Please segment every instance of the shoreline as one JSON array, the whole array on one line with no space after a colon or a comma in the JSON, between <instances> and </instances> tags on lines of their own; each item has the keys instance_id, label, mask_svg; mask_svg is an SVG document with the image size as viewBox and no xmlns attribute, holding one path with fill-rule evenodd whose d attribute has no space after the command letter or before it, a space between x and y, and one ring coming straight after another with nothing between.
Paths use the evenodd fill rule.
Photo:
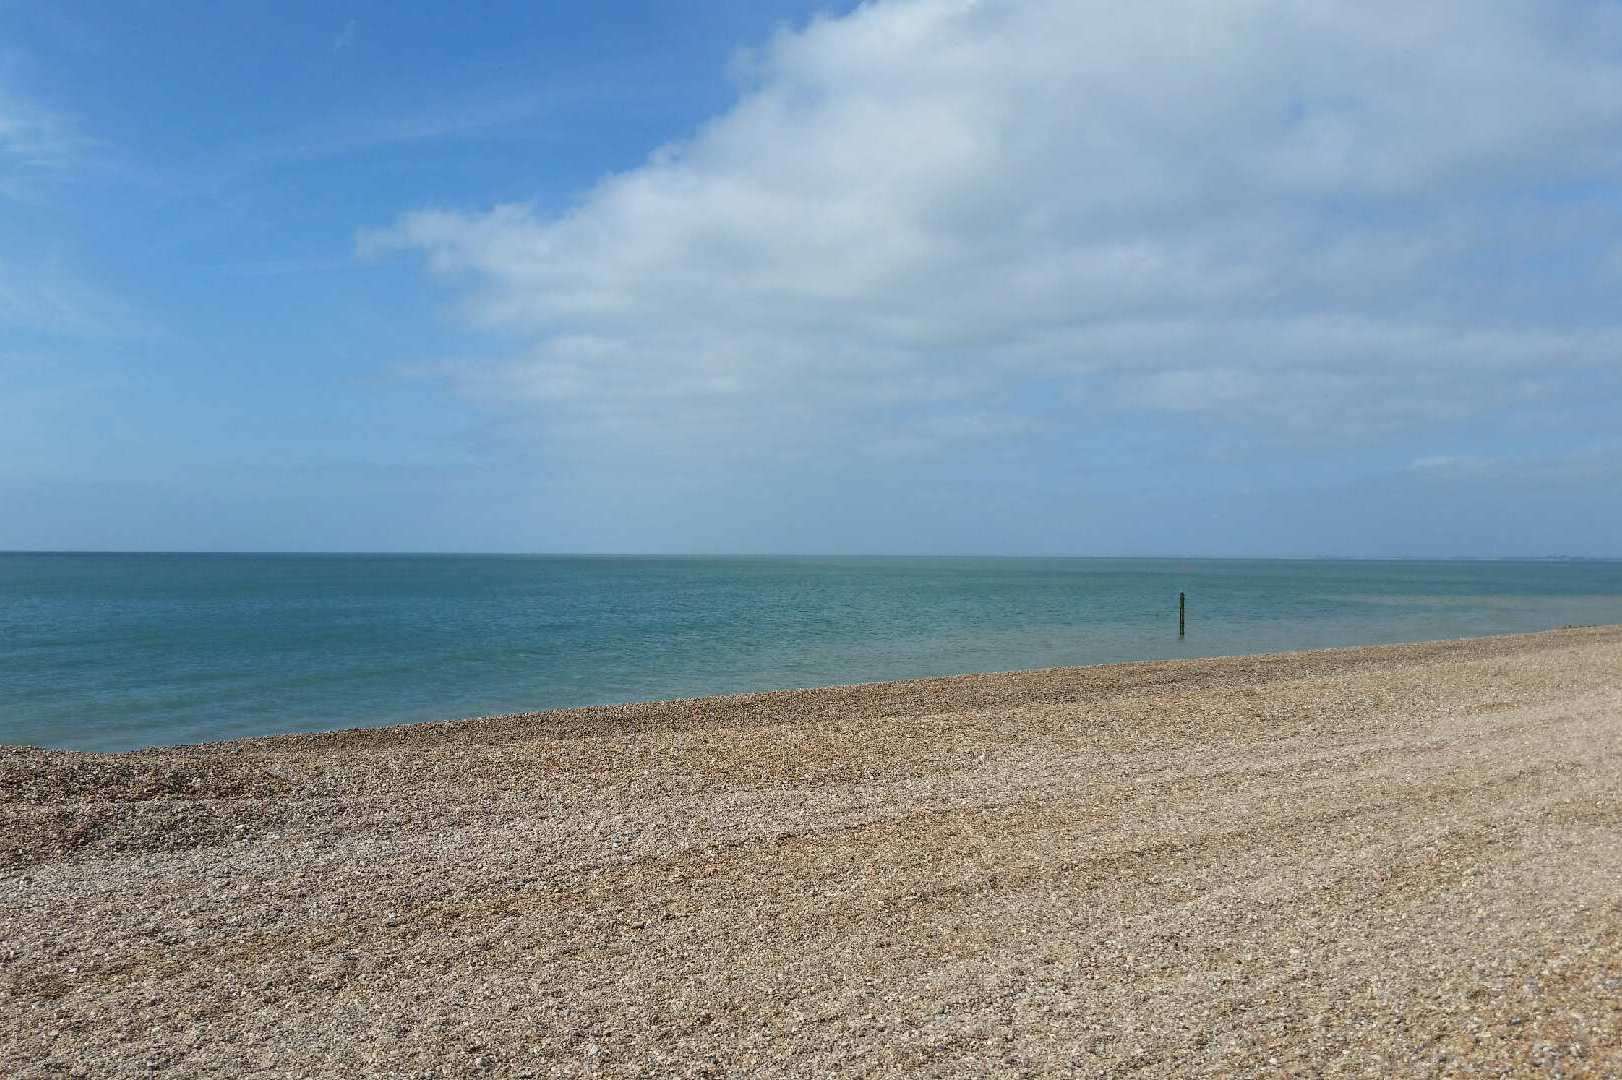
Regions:
<instances>
[{"instance_id":1,"label":"shoreline","mask_svg":"<svg viewBox=\"0 0 1622 1080\"><path fill-rule=\"evenodd\" d=\"M436 735L477 730L491 734L521 726L553 723L572 729L593 721L648 723L654 718L688 717L697 708L715 716L755 712L762 708L791 707L801 698L805 704L848 704L848 698L893 697L912 701L919 692L940 704L972 708L991 698L953 695L970 684L996 685L1004 695L1010 687L1037 689L1045 685L1109 692L1115 672L1123 676L1119 690L1135 677L1143 678L1143 685L1163 685L1167 680L1155 678L1155 669L1218 666L1233 677L1264 677L1271 670L1310 662L1311 658L1373 663L1409 654L1415 660L1494 641L1516 650L1553 635L1622 632L1622 624L1565 625L1540 631L1282 651L1136 660L941 675L592 704L395 723L288 732L185 743L160 744L119 751L92 751L0 742L0 754L18 751L98 757L118 757L185 752L273 750L281 743ZM1214 676L1214 672L1192 675L1194 679Z\"/></svg>"},{"instance_id":2,"label":"shoreline","mask_svg":"<svg viewBox=\"0 0 1622 1080\"><path fill-rule=\"evenodd\" d=\"M0 747L0 1072L21 1077L177 1070L188 1075L811 1075L1363 1073L1622 1069L1622 626L1430 642L995 673L615 705L104 753Z\"/></svg>"}]
</instances>

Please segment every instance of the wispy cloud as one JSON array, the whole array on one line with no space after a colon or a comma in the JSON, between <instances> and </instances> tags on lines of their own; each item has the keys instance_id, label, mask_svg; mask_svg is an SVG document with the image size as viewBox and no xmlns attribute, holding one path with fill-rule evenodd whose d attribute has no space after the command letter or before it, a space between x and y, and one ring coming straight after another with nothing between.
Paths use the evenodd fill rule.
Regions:
<instances>
[{"instance_id":1,"label":"wispy cloud","mask_svg":"<svg viewBox=\"0 0 1622 1080\"><path fill-rule=\"evenodd\" d=\"M7 190L8 180L13 194L20 194L22 186L44 174L60 172L76 162L91 144L70 118L0 86L0 191Z\"/></svg>"},{"instance_id":2,"label":"wispy cloud","mask_svg":"<svg viewBox=\"0 0 1622 1080\"><path fill-rule=\"evenodd\" d=\"M111 339L147 337L157 332L155 327L126 301L88 282L72 270L62 265L19 264L0 256L0 330L86 339Z\"/></svg>"},{"instance_id":3,"label":"wispy cloud","mask_svg":"<svg viewBox=\"0 0 1622 1080\"><path fill-rule=\"evenodd\" d=\"M1475 473L1485 471L1498 463L1494 459L1475 455L1461 455L1440 454L1417 457L1408 466L1409 471L1421 473Z\"/></svg>"},{"instance_id":4,"label":"wispy cloud","mask_svg":"<svg viewBox=\"0 0 1622 1080\"><path fill-rule=\"evenodd\" d=\"M25 250L25 245L15 244L0 252L0 333L11 331L12 340L0 340L0 347L15 346L18 335L78 338L125 338L150 335L154 328L128 304L96 284L68 260ZM0 196L19 204L1 208L29 216L37 207L52 203L63 181L80 176L94 144L74 120L0 85Z\"/></svg>"},{"instance_id":5,"label":"wispy cloud","mask_svg":"<svg viewBox=\"0 0 1622 1080\"><path fill-rule=\"evenodd\" d=\"M523 128L560 105L551 97L526 90L489 89L430 101L387 101L368 108L335 111L319 119L284 129L250 134L221 146L205 148L189 159L155 162L127 154L98 162L99 167L122 184L137 186L171 200L226 199L246 185L272 177L280 170L360 158L389 148L409 148L423 144L499 137Z\"/></svg>"},{"instance_id":6,"label":"wispy cloud","mask_svg":"<svg viewBox=\"0 0 1622 1080\"><path fill-rule=\"evenodd\" d=\"M1611 437L1589 443L1558 454L1539 454L1526 457L1509 457L1470 453L1422 455L1410 462L1406 471L1426 477L1451 481L1464 479L1512 481L1524 484L1597 480L1622 473L1622 443ZM1596 492L1610 489L1595 487Z\"/></svg>"},{"instance_id":7,"label":"wispy cloud","mask_svg":"<svg viewBox=\"0 0 1622 1080\"><path fill-rule=\"evenodd\" d=\"M207 154L181 168L147 169L144 182L178 191L211 191L230 187L249 178L281 168L362 156L379 150L434 142L489 138L525 128L561 105L558 97L525 90L492 89L428 101L388 101L369 108L337 112L301 126L249 136Z\"/></svg>"}]
</instances>

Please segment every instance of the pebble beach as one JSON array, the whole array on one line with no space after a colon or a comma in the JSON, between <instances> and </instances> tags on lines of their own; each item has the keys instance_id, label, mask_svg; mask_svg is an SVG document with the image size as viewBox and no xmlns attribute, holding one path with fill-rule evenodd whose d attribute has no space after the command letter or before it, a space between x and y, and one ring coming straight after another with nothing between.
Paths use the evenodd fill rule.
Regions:
<instances>
[{"instance_id":1,"label":"pebble beach","mask_svg":"<svg viewBox=\"0 0 1622 1080\"><path fill-rule=\"evenodd\" d=\"M980 675L630 705L105 754L0 747L0 1076L1433 1076L1622 1076L1622 626L1435 643Z\"/></svg>"}]
</instances>

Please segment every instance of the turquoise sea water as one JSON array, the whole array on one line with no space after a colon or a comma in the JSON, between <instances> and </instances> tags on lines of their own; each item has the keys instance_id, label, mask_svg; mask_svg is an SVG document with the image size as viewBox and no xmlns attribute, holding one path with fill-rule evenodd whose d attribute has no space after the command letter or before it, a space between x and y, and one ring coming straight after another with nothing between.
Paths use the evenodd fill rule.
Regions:
<instances>
[{"instance_id":1,"label":"turquoise sea water","mask_svg":"<svg viewBox=\"0 0 1622 1080\"><path fill-rule=\"evenodd\" d=\"M1444 638L1622 621L1622 563L915 558L829 558L0 554L0 742L101 750L610 702L992 670ZM1176 638L1177 592L1189 594L1189 636Z\"/></svg>"}]
</instances>

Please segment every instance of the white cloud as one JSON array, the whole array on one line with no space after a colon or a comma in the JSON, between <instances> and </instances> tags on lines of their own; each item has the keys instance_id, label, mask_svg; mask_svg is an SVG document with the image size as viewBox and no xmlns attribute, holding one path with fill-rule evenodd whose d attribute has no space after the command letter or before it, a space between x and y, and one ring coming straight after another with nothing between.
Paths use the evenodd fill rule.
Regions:
<instances>
[{"instance_id":1,"label":"white cloud","mask_svg":"<svg viewBox=\"0 0 1622 1080\"><path fill-rule=\"evenodd\" d=\"M787 32L739 60L740 96L734 108L629 172L605 178L566 209L423 210L362 238L363 249L422 251L434 272L456 281L471 325L526 342L515 354L453 369L471 393L529 403L550 439L651 448L868 442L880 448L1023 436L1052 423L1030 419L1032 398L1085 402L1092 408L1198 411L1308 429L1364 430L1477 413L1619 368L1622 338L1606 307L1573 308L1542 275L1536 228L1544 196L1567 185L1615 180L1622 165L1622 15L1600 3L1202 0L1129 5L1071 0L885 0ZM1555 257L1611 259L1596 225L1592 245Z\"/></svg>"}]
</instances>

